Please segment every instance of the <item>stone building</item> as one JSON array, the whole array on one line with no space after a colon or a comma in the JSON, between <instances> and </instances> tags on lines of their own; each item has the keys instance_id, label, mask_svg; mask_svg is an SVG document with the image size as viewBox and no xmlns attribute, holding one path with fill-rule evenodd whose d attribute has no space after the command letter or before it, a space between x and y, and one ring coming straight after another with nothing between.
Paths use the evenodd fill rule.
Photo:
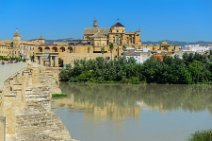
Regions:
<instances>
[{"instance_id":1,"label":"stone building","mask_svg":"<svg viewBox=\"0 0 212 141\"><path fill-rule=\"evenodd\" d=\"M107 46L112 43L113 44L118 46L122 46L139 48L142 44L141 42L140 31L132 32L126 32L126 29L124 25L119 22L115 23L114 25L109 28L102 28L98 26L98 24L97 20L94 20L93 27L91 28L86 28L84 31L84 35L83 39L90 42L95 47L103 47Z\"/></svg>"},{"instance_id":2,"label":"stone building","mask_svg":"<svg viewBox=\"0 0 212 141\"><path fill-rule=\"evenodd\" d=\"M132 32L126 32L125 26L119 22L116 23L109 28L105 28L99 27L97 20L94 20L92 28L86 28L84 31L83 40L74 40L70 41L58 42L51 43L47 42L43 36L40 36L37 40L27 41L22 40L21 35L18 31L15 32L12 40L0 40L0 56L8 57L21 57L27 60L31 60L43 65L55 67L61 66L64 64L68 64L72 63L77 59L95 59L96 57L113 58L121 56L126 49L134 48L135 49L147 49L150 51L157 51L159 50L165 52L172 52L179 51L179 47L177 46L170 45L166 42L162 42L161 44L156 45L152 45L148 44L146 45L142 44L140 31Z\"/></svg>"},{"instance_id":3,"label":"stone building","mask_svg":"<svg viewBox=\"0 0 212 141\"><path fill-rule=\"evenodd\" d=\"M151 51L164 51L171 52L175 52L180 50L180 47L177 45L170 45L167 41L163 41L163 42L160 43L162 44L143 44L141 48L147 48Z\"/></svg>"},{"instance_id":4,"label":"stone building","mask_svg":"<svg viewBox=\"0 0 212 141\"><path fill-rule=\"evenodd\" d=\"M68 42L57 42L49 44L45 40L43 36L41 36L37 39L32 41L26 41L22 40L21 35L17 30L13 36L13 40L6 40L0 41L0 56L21 57L28 60L32 60L40 64L50 66L57 67L61 64L66 64L73 63L77 59L94 59L97 57L103 57L107 58L116 57L120 56L123 52L123 46L128 47L133 47L138 48L141 46L140 31L132 32L126 32L125 28L122 24L118 22L109 28L99 28L97 20L94 20L93 27L85 29L84 34L83 40L76 40ZM110 48L109 44L113 44L113 49Z\"/></svg>"},{"instance_id":5,"label":"stone building","mask_svg":"<svg viewBox=\"0 0 212 141\"><path fill-rule=\"evenodd\" d=\"M39 43L32 41L23 41L21 38L21 34L20 34L16 31L13 36L13 40L1 40L0 43L0 56L7 57L15 57L30 58L34 52L34 51L36 47Z\"/></svg>"}]
</instances>

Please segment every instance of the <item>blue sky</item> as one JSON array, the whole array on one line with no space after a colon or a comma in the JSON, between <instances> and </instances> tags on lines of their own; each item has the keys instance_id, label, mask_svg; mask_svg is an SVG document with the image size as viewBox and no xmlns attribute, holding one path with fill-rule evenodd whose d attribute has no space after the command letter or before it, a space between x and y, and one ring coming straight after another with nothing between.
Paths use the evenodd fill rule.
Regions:
<instances>
[{"instance_id":1,"label":"blue sky","mask_svg":"<svg viewBox=\"0 0 212 141\"><path fill-rule=\"evenodd\" d=\"M116 22L117 18L126 26L127 31L134 31L141 28L142 34L142 40L147 41L169 40L190 41L197 41L201 40L208 41L212 41L212 0L0 0L0 39L11 39L17 27L22 35L23 39L33 39L42 34L46 39L70 38L68 37L77 38L82 38L84 27L92 27L93 18L97 19L101 27L109 27Z\"/></svg>"}]
</instances>

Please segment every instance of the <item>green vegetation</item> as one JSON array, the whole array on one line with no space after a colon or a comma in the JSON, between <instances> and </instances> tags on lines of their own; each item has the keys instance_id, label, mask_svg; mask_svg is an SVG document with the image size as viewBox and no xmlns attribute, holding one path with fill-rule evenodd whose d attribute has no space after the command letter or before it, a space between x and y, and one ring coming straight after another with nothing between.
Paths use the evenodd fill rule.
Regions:
<instances>
[{"instance_id":1,"label":"green vegetation","mask_svg":"<svg viewBox=\"0 0 212 141\"><path fill-rule=\"evenodd\" d=\"M112 55L114 47L115 46L111 43L109 46L109 48L111 55L111 61L112 59Z\"/></svg>"},{"instance_id":2,"label":"green vegetation","mask_svg":"<svg viewBox=\"0 0 212 141\"><path fill-rule=\"evenodd\" d=\"M56 94L52 94L52 98L55 99L57 99L67 97L67 95L63 93L58 94L57 92Z\"/></svg>"},{"instance_id":3,"label":"green vegetation","mask_svg":"<svg viewBox=\"0 0 212 141\"><path fill-rule=\"evenodd\" d=\"M212 130L207 130L209 131L196 132L188 141L212 141Z\"/></svg>"},{"instance_id":4,"label":"green vegetation","mask_svg":"<svg viewBox=\"0 0 212 141\"><path fill-rule=\"evenodd\" d=\"M59 67L63 67L64 65L64 63L62 59L60 57L59 60Z\"/></svg>"},{"instance_id":5,"label":"green vegetation","mask_svg":"<svg viewBox=\"0 0 212 141\"><path fill-rule=\"evenodd\" d=\"M0 56L0 61L17 61L15 62L25 61L20 57L10 57Z\"/></svg>"},{"instance_id":6,"label":"green vegetation","mask_svg":"<svg viewBox=\"0 0 212 141\"><path fill-rule=\"evenodd\" d=\"M133 58L127 60L124 58L117 58L112 60L108 60L103 58L98 58L95 60L76 60L73 66L69 66L61 71L60 78L61 76L61 81L80 82L96 82L100 83L111 82L117 82L138 84L139 83L148 83L171 84L187 84L208 83L212 83L212 56L205 56L197 54L184 54L182 59L175 57L174 58L165 56L162 62L155 59L156 58L151 58L143 64L137 64Z\"/></svg>"}]
</instances>

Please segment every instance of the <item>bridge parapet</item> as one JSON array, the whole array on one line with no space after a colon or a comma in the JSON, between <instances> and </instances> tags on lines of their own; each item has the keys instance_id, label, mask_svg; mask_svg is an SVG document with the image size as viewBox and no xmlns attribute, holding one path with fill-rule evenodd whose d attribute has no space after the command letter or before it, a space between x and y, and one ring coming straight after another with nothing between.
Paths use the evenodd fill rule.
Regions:
<instances>
[{"instance_id":1,"label":"bridge parapet","mask_svg":"<svg viewBox=\"0 0 212 141\"><path fill-rule=\"evenodd\" d=\"M5 126L6 122L5 117L0 116L0 141L5 141Z\"/></svg>"},{"instance_id":2,"label":"bridge parapet","mask_svg":"<svg viewBox=\"0 0 212 141\"><path fill-rule=\"evenodd\" d=\"M0 92L0 105L1 107L0 112L0 116L5 117L7 121L3 120L0 120L0 129L6 129L0 133L0 139L5 138L8 140L25 141L34 140L45 141L43 140L73 141L73 140L63 124L58 118L51 110L51 100L53 91L58 90L59 86L58 74L54 74L56 71L55 70L51 71L51 68L47 68L38 66L29 65L24 69L14 74L5 81L3 89Z\"/></svg>"}]
</instances>

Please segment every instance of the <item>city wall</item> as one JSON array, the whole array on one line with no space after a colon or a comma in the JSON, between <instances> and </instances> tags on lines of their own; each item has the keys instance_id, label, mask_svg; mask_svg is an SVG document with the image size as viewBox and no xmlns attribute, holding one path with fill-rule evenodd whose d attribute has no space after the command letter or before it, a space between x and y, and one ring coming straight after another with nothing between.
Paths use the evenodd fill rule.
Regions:
<instances>
[{"instance_id":1,"label":"city wall","mask_svg":"<svg viewBox=\"0 0 212 141\"><path fill-rule=\"evenodd\" d=\"M4 87L0 91L0 141L75 141L71 137L69 133L62 122L51 110L51 103L52 93L57 92L61 92L58 86L59 80L58 73L58 69L48 68L32 65L27 66L27 67L13 75L4 82Z\"/></svg>"},{"instance_id":2,"label":"city wall","mask_svg":"<svg viewBox=\"0 0 212 141\"><path fill-rule=\"evenodd\" d=\"M105 54L97 53L98 54L90 53L75 53L71 54L65 53L62 55L61 54L61 58L64 60L64 64L73 64L75 60L85 59L87 60L92 59L96 59L97 57L110 58L111 56L111 54L109 53L103 53ZM113 53L113 57L115 56Z\"/></svg>"}]
</instances>

